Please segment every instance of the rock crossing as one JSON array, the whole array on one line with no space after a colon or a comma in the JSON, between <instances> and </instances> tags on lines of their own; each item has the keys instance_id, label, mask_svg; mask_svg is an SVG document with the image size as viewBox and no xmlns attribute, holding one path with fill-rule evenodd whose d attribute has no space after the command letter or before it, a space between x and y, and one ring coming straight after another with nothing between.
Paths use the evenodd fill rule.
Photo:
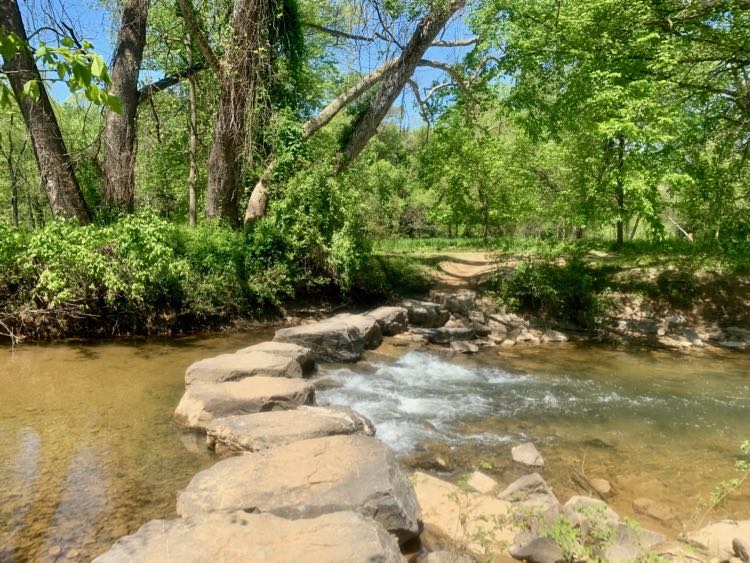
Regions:
<instances>
[{"instance_id":1,"label":"rock crossing","mask_svg":"<svg viewBox=\"0 0 750 563\"><path fill-rule=\"evenodd\" d=\"M405 300L400 307L382 307L364 314L340 314L321 321L278 330L273 340L196 362L186 369L184 394L173 415L177 424L206 434L206 447L228 457L196 475L177 498L177 520L155 520L119 540L95 562L153 561L157 562L250 561L254 562L401 561L415 539L432 552L413 561L459 561L511 556L524 561L556 561L569 557L543 532L562 518L581 531L604 523L615 531L616 540L598 555L609 561L632 561L644 555L646 547L668 556L678 552L684 544L656 549L665 537L647 530L633 531L601 500L577 495L562 505L538 472L524 476L503 490L493 478L476 471L467 480L468 491L424 473L404 474L393 452L375 437L375 429L368 419L346 406L317 407L314 386L308 379L319 361L358 361L364 350L378 347L385 336L393 336L392 343L429 343L445 346L449 353L474 353L482 346L520 342L564 342L568 337L555 331L534 335L518 316L474 311L475 293L464 289L454 292L433 292L432 301ZM709 553L723 556L747 545L733 535L747 532L750 522L718 524L695 533L689 540ZM532 442L513 447L514 462L542 470L544 461ZM540 520L520 527L518 515L534 514ZM467 554L444 559L445 547Z\"/></svg>"}]
</instances>

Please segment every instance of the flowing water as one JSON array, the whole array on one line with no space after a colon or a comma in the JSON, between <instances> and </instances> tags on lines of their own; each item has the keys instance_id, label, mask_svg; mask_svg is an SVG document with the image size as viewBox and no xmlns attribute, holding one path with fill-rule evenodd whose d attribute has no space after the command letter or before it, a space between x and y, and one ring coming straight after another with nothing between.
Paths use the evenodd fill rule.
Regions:
<instances>
[{"instance_id":1,"label":"flowing water","mask_svg":"<svg viewBox=\"0 0 750 563\"><path fill-rule=\"evenodd\" d=\"M404 456L435 448L449 456L454 470L445 476L458 481L470 468L481 467L505 485L524 472L510 463L510 447L523 440L534 440L546 459L544 475L562 498L575 492L568 477L572 467L583 468L588 477L607 477L618 490L611 502L622 515L632 514L632 499L645 496L673 507L681 519L664 525L636 516L646 525L675 532L717 481L730 477L740 442L750 436L750 361L746 355L674 355L652 352L633 353L571 345L522 349L498 356L496 348L473 358L450 358L426 351L406 351L385 345L355 366L323 366L319 375L341 386L319 391L319 402L348 404L374 420L380 437ZM184 369L194 361L270 338L270 330L245 334L139 341L27 345L0 355L0 561L88 560L107 549L116 538L133 531L149 519L174 517L176 495L195 473L213 462L202 445L186 439L170 419L182 392ZM750 496L746 492L730 502L723 513L750 518Z\"/></svg>"},{"instance_id":2,"label":"flowing water","mask_svg":"<svg viewBox=\"0 0 750 563\"><path fill-rule=\"evenodd\" d=\"M72 560L87 561L108 548L116 538L134 531L148 519L174 517L176 493L185 486L196 472L212 463L204 447L190 452L170 417L184 389L184 368L199 359L268 339L271 333L263 331L253 334L124 342L23 345L14 352L0 351L0 561L33 561Z\"/></svg>"},{"instance_id":3,"label":"flowing water","mask_svg":"<svg viewBox=\"0 0 750 563\"><path fill-rule=\"evenodd\" d=\"M528 471L511 463L510 448L521 442L533 440L545 459L544 476L562 500L580 492L570 479L574 470L590 478L608 478L617 493L609 500L619 513L673 536L691 525L699 504L721 480L731 478L741 442L750 438L750 356L737 354L674 354L652 351L628 352L569 344L529 348L498 354L497 348L487 350L473 358L451 357L425 351L371 353L363 364L327 368L328 388L317 396L320 403L348 404L374 421L379 437L403 455L419 450L449 458L452 468L445 476L458 481L473 469L481 469L506 485ZM750 518L750 487L745 487L715 516L730 515L737 518ZM657 520L633 511L633 500L645 497L664 504Z\"/></svg>"}]
</instances>

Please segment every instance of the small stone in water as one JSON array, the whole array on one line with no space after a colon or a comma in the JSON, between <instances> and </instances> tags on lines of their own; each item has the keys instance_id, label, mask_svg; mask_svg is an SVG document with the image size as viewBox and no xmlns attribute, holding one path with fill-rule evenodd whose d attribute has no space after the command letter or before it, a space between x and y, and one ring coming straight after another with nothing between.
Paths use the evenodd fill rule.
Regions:
<instances>
[{"instance_id":1,"label":"small stone in water","mask_svg":"<svg viewBox=\"0 0 750 563\"><path fill-rule=\"evenodd\" d=\"M66 555L67 559L74 559L79 557L80 555L80 551L76 549L70 549L67 553Z\"/></svg>"},{"instance_id":2,"label":"small stone in water","mask_svg":"<svg viewBox=\"0 0 750 563\"><path fill-rule=\"evenodd\" d=\"M611 487L610 483L606 479L598 478L594 478L590 480L591 487L599 494L603 496L608 496L611 492Z\"/></svg>"},{"instance_id":3,"label":"small stone in water","mask_svg":"<svg viewBox=\"0 0 750 563\"><path fill-rule=\"evenodd\" d=\"M62 552L62 550L60 546L52 546L48 551L49 555L54 557L59 556Z\"/></svg>"}]
</instances>

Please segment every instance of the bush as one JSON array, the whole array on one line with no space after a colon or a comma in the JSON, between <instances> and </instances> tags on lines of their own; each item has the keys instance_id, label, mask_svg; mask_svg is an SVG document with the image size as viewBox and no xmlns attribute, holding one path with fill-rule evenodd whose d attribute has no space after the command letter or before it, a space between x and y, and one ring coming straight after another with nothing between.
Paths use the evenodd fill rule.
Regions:
<instances>
[{"instance_id":1,"label":"bush","mask_svg":"<svg viewBox=\"0 0 750 563\"><path fill-rule=\"evenodd\" d=\"M493 284L499 301L512 309L539 313L542 317L568 320L586 326L594 326L602 315L605 303L601 295L605 288L602 279L595 270L586 264L580 255L574 254L567 257L549 256L529 259L520 263L514 272L507 276L498 277Z\"/></svg>"}]
</instances>

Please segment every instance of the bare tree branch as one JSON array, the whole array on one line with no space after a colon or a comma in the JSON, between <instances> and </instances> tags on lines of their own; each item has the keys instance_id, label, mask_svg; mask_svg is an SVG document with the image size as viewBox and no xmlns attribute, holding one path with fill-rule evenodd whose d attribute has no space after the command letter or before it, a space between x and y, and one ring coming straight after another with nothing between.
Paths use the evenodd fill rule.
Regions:
<instances>
[{"instance_id":1,"label":"bare tree branch","mask_svg":"<svg viewBox=\"0 0 750 563\"><path fill-rule=\"evenodd\" d=\"M140 104L145 102L155 94L173 86L205 69L204 63L197 63L184 69L178 71L150 84L143 86L139 91L139 98L138 103Z\"/></svg>"},{"instance_id":2,"label":"bare tree branch","mask_svg":"<svg viewBox=\"0 0 750 563\"><path fill-rule=\"evenodd\" d=\"M190 34L195 41L202 54L212 69L220 76L222 75L222 68L219 60L210 45L208 40L199 23L193 7L192 0L177 0L177 3L181 10L183 19Z\"/></svg>"},{"instance_id":3,"label":"bare tree branch","mask_svg":"<svg viewBox=\"0 0 750 563\"><path fill-rule=\"evenodd\" d=\"M475 44L479 41L478 37L472 37L470 38L450 41L446 40L437 40L432 42L432 47L457 47L470 46Z\"/></svg>"}]
</instances>

